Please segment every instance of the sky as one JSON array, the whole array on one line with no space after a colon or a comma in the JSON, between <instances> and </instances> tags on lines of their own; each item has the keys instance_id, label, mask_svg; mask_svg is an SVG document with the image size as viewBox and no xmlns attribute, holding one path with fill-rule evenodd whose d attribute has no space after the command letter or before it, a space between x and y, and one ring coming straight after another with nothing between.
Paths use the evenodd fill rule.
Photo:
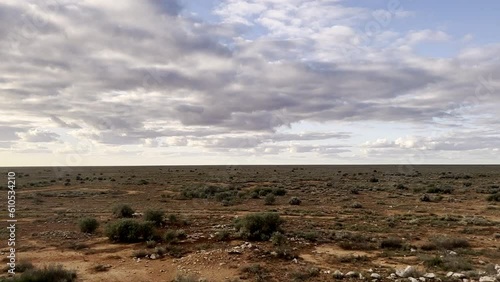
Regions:
<instances>
[{"instance_id":1,"label":"sky","mask_svg":"<svg viewBox=\"0 0 500 282\"><path fill-rule=\"evenodd\" d=\"M500 64L499 1L333 0L167 0L122 1L74 0L4 0L0 5L0 166L175 165L296 164L500 164Z\"/></svg>"}]
</instances>

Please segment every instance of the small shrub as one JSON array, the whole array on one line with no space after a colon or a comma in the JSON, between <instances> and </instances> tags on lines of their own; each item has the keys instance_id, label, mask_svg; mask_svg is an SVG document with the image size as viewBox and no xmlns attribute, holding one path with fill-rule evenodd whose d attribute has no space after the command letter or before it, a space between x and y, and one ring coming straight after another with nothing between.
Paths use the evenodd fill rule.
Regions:
<instances>
[{"instance_id":1,"label":"small shrub","mask_svg":"<svg viewBox=\"0 0 500 282\"><path fill-rule=\"evenodd\" d=\"M265 205L273 205L275 203L276 199L274 195L272 194L267 194L265 198Z\"/></svg>"},{"instance_id":2,"label":"small shrub","mask_svg":"<svg viewBox=\"0 0 500 282\"><path fill-rule=\"evenodd\" d=\"M352 204L351 207L351 208L360 209L364 207L360 204L361 203L356 202Z\"/></svg>"},{"instance_id":3,"label":"small shrub","mask_svg":"<svg viewBox=\"0 0 500 282\"><path fill-rule=\"evenodd\" d=\"M282 196L286 195L287 192L286 189L282 188L274 188L272 191L272 193L276 196Z\"/></svg>"},{"instance_id":4,"label":"small shrub","mask_svg":"<svg viewBox=\"0 0 500 282\"><path fill-rule=\"evenodd\" d=\"M197 282L202 281L194 275L177 275L175 279L171 282Z\"/></svg>"},{"instance_id":5,"label":"small shrub","mask_svg":"<svg viewBox=\"0 0 500 282\"><path fill-rule=\"evenodd\" d=\"M320 271L318 268L313 267L306 269L292 272L290 275L290 276L292 279L292 281L296 281L298 282L302 281L306 281L310 279L311 278L316 277L320 275Z\"/></svg>"},{"instance_id":6,"label":"small shrub","mask_svg":"<svg viewBox=\"0 0 500 282\"><path fill-rule=\"evenodd\" d=\"M174 230L167 230L165 233L164 237L164 241L169 244L176 243L177 243L178 239L177 236L177 232Z\"/></svg>"},{"instance_id":7,"label":"small shrub","mask_svg":"<svg viewBox=\"0 0 500 282\"><path fill-rule=\"evenodd\" d=\"M309 231L305 232L302 232L297 235L302 238L311 242L316 242L318 240L319 234L315 231Z\"/></svg>"},{"instance_id":8,"label":"small shrub","mask_svg":"<svg viewBox=\"0 0 500 282\"><path fill-rule=\"evenodd\" d=\"M21 260L21 261L16 263L15 270L16 272L21 273L25 272L29 270L34 269L34 268L33 264L29 261Z\"/></svg>"},{"instance_id":9,"label":"small shrub","mask_svg":"<svg viewBox=\"0 0 500 282\"><path fill-rule=\"evenodd\" d=\"M218 241L228 241L230 240L230 236L231 234L229 230L222 230L215 233L215 240Z\"/></svg>"},{"instance_id":10,"label":"small shrub","mask_svg":"<svg viewBox=\"0 0 500 282\"><path fill-rule=\"evenodd\" d=\"M254 265L244 266L241 270L242 272L250 275L254 277L255 277L256 281L267 281L268 275L268 271L263 267L259 264L252 264Z\"/></svg>"},{"instance_id":11,"label":"small shrub","mask_svg":"<svg viewBox=\"0 0 500 282\"><path fill-rule=\"evenodd\" d=\"M98 264L94 266L90 269L94 272L105 272L107 271L112 267L109 265Z\"/></svg>"},{"instance_id":12,"label":"small shrub","mask_svg":"<svg viewBox=\"0 0 500 282\"><path fill-rule=\"evenodd\" d=\"M380 247L383 249L401 249L402 247L402 240L399 238L387 238L389 239L385 239L381 242Z\"/></svg>"},{"instance_id":13,"label":"small shrub","mask_svg":"<svg viewBox=\"0 0 500 282\"><path fill-rule=\"evenodd\" d=\"M115 242L130 243L144 241L148 240L152 236L154 231L154 227L152 222L146 222L140 223L135 220L129 219L123 219L107 225L105 234L111 241Z\"/></svg>"},{"instance_id":14,"label":"small shrub","mask_svg":"<svg viewBox=\"0 0 500 282\"><path fill-rule=\"evenodd\" d=\"M274 232L281 231L280 227L283 222L278 213L256 213L254 214L249 214L240 218L236 219L235 223L235 227L242 237L249 240L254 240L259 241L264 240L268 240Z\"/></svg>"},{"instance_id":15,"label":"small shrub","mask_svg":"<svg viewBox=\"0 0 500 282\"><path fill-rule=\"evenodd\" d=\"M132 218L135 211L129 206L125 204L120 204L122 205L118 205L113 208L113 215L114 213L115 217L122 218Z\"/></svg>"},{"instance_id":16,"label":"small shrub","mask_svg":"<svg viewBox=\"0 0 500 282\"><path fill-rule=\"evenodd\" d=\"M301 204L301 200L297 197L293 197L289 200L289 204L292 205L299 205Z\"/></svg>"},{"instance_id":17,"label":"small shrub","mask_svg":"<svg viewBox=\"0 0 500 282\"><path fill-rule=\"evenodd\" d=\"M12 280L7 280L5 281L22 282L38 282L52 281L71 282L76 281L77 276L76 272L69 270L64 269L61 265L50 265L40 269L34 268L26 271L19 276L14 277Z\"/></svg>"},{"instance_id":18,"label":"small shrub","mask_svg":"<svg viewBox=\"0 0 500 282\"><path fill-rule=\"evenodd\" d=\"M444 263L442 258L438 256L433 256L435 257L431 257L424 259L424 265L429 268L438 268L442 267L443 263Z\"/></svg>"},{"instance_id":19,"label":"small shrub","mask_svg":"<svg viewBox=\"0 0 500 282\"><path fill-rule=\"evenodd\" d=\"M286 236L284 235L280 232L274 232L271 237L271 242L272 242L274 246L282 246L286 244L287 240Z\"/></svg>"},{"instance_id":20,"label":"small shrub","mask_svg":"<svg viewBox=\"0 0 500 282\"><path fill-rule=\"evenodd\" d=\"M144 219L147 221L153 222L155 226L160 226L162 225L164 221L163 216L164 218L164 212L160 210L147 210L144 214Z\"/></svg>"},{"instance_id":21,"label":"small shrub","mask_svg":"<svg viewBox=\"0 0 500 282\"><path fill-rule=\"evenodd\" d=\"M150 240L146 241L146 247L149 248L154 248L156 246L157 242L154 240Z\"/></svg>"},{"instance_id":22,"label":"small shrub","mask_svg":"<svg viewBox=\"0 0 500 282\"><path fill-rule=\"evenodd\" d=\"M447 249L465 248L469 248L470 244L466 239L460 238L440 237L436 237L431 240L438 248Z\"/></svg>"},{"instance_id":23,"label":"small shrub","mask_svg":"<svg viewBox=\"0 0 500 282\"><path fill-rule=\"evenodd\" d=\"M96 218L90 217L86 217L88 218L84 218L79 221L79 227L82 233L94 233L97 229L99 227L99 223Z\"/></svg>"}]
</instances>

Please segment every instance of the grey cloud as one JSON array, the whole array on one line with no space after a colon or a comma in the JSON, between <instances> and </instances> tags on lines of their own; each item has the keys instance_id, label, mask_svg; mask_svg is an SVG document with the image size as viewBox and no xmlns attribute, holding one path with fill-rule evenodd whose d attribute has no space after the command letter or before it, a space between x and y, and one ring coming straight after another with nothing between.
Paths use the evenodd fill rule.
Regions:
<instances>
[{"instance_id":1,"label":"grey cloud","mask_svg":"<svg viewBox=\"0 0 500 282\"><path fill-rule=\"evenodd\" d=\"M10 126L0 125L0 141L13 141L19 139L19 137L16 133L25 131L25 129L18 127L14 127Z\"/></svg>"},{"instance_id":2,"label":"grey cloud","mask_svg":"<svg viewBox=\"0 0 500 282\"><path fill-rule=\"evenodd\" d=\"M16 134L23 140L21 141L30 142L48 142L57 141L59 137L59 135L55 133L36 129L32 129L26 132L18 133Z\"/></svg>"}]
</instances>

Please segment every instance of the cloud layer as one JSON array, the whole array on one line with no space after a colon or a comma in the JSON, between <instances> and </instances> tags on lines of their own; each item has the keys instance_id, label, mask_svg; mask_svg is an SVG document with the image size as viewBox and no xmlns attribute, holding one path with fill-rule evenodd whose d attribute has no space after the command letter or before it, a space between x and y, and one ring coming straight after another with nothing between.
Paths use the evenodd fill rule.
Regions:
<instances>
[{"instance_id":1,"label":"cloud layer","mask_svg":"<svg viewBox=\"0 0 500 282\"><path fill-rule=\"evenodd\" d=\"M430 42L449 42L456 39L442 30L420 30L394 31L392 25L415 15L397 3L377 10L347 6L347 2L335 1L224 0L211 11L217 16L217 22L208 22L184 9L179 1L57 1L48 3L35 1L4 1L0 6L2 20L0 48L0 93L6 104L0 111L6 123L0 125L0 150L24 151L35 143L74 145L84 139L97 150L112 146L138 146L144 149L182 147L201 152L226 150L251 155L284 152L364 156L357 151L372 152L389 148L456 151L500 148L498 137L499 124L493 122L499 104L500 44L462 49L456 57L432 58L418 55L417 46ZM355 126L367 121L383 124L396 121L410 128L431 128L438 137L428 140L425 136L406 139L402 136L391 141L383 136L363 136L362 129ZM316 132L313 125L300 133L295 130L295 124L332 124L331 130ZM355 125L348 130L340 130L348 124Z\"/></svg>"}]
</instances>

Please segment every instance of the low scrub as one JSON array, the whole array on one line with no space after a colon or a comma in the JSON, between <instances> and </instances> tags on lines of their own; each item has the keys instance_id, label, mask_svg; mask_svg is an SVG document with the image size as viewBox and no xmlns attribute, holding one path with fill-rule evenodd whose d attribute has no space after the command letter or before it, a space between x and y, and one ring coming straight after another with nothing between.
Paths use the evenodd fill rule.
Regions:
<instances>
[{"instance_id":1,"label":"low scrub","mask_svg":"<svg viewBox=\"0 0 500 282\"><path fill-rule=\"evenodd\" d=\"M40 269L34 268L28 270L24 272L19 276L14 277L0 281L21 282L43 282L47 281L67 282L71 282L76 281L77 275L75 271L69 270L64 269L61 265L49 265L51 266L46 266Z\"/></svg>"},{"instance_id":2,"label":"low scrub","mask_svg":"<svg viewBox=\"0 0 500 282\"><path fill-rule=\"evenodd\" d=\"M120 204L120 205L115 206L112 211L114 216L118 218L132 218L135 211L128 205L124 204Z\"/></svg>"},{"instance_id":3,"label":"low scrub","mask_svg":"<svg viewBox=\"0 0 500 282\"><path fill-rule=\"evenodd\" d=\"M81 232L88 233L94 233L97 229L99 227L99 223L96 218L90 217L86 217L88 218L84 218L79 221L79 227Z\"/></svg>"},{"instance_id":4,"label":"low scrub","mask_svg":"<svg viewBox=\"0 0 500 282\"><path fill-rule=\"evenodd\" d=\"M381 241L380 247L383 249L401 249L403 245L403 243L401 239L399 238L389 238Z\"/></svg>"},{"instance_id":5,"label":"low scrub","mask_svg":"<svg viewBox=\"0 0 500 282\"><path fill-rule=\"evenodd\" d=\"M131 243L149 240L154 232L154 224L151 222L139 222L135 220L129 219L124 219L117 221L110 224L106 227L106 235L110 240L114 242L127 243Z\"/></svg>"},{"instance_id":6,"label":"low scrub","mask_svg":"<svg viewBox=\"0 0 500 282\"><path fill-rule=\"evenodd\" d=\"M144 219L147 221L153 222L155 226L160 226L163 224L164 220L164 211L158 210L147 210L144 214Z\"/></svg>"},{"instance_id":7,"label":"low scrub","mask_svg":"<svg viewBox=\"0 0 500 282\"><path fill-rule=\"evenodd\" d=\"M242 238L250 240L258 241L262 241L269 240L273 233L282 231L280 227L283 222L278 213L256 213L254 214L249 214L240 218L236 219L235 223L235 227L239 233Z\"/></svg>"},{"instance_id":8,"label":"low scrub","mask_svg":"<svg viewBox=\"0 0 500 282\"><path fill-rule=\"evenodd\" d=\"M435 237L431 239L431 243L439 249L448 249L448 250L460 248L468 248L470 247L470 243L465 239L461 238L450 237L446 237L442 236L444 237Z\"/></svg>"}]
</instances>

